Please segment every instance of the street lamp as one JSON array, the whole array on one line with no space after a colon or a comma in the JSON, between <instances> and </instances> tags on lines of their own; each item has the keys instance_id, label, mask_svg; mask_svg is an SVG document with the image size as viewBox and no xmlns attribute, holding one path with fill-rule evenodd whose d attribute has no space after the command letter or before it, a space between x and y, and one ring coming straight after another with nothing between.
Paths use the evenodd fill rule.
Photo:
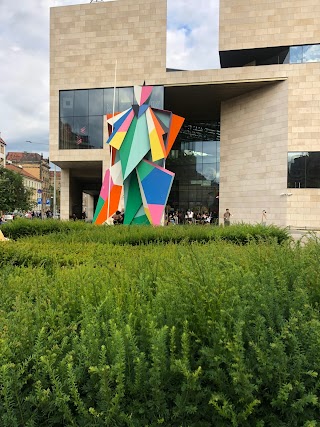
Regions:
<instances>
[{"instance_id":1,"label":"street lamp","mask_svg":"<svg viewBox=\"0 0 320 427\"><path fill-rule=\"evenodd\" d=\"M53 199L53 217L55 218L57 213L56 210L56 166L54 163L54 182ZM47 146L49 145L45 143L33 142L35 141L26 140L27 143L42 145L47 145Z\"/></svg>"}]
</instances>

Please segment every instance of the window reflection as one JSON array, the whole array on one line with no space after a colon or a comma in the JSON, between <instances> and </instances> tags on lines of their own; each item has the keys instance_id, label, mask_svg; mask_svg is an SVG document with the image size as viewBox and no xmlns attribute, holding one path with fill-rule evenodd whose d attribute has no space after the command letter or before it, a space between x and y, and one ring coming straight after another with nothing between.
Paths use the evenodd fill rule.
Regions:
<instances>
[{"instance_id":1,"label":"window reflection","mask_svg":"<svg viewBox=\"0 0 320 427\"><path fill-rule=\"evenodd\" d=\"M153 89L150 99L150 104L153 108L162 109L163 109L164 101L164 87L162 86L155 86Z\"/></svg>"},{"instance_id":2,"label":"window reflection","mask_svg":"<svg viewBox=\"0 0 320 427\"><path fill-rule=\"evenodd\" d=\"M306 188L320 188L320 152L309 152L307 157L306 158Z\"/></svg>"},{"instance_id":3,"label":"window reflection","mask_svg":"<svg viewBox=\"0 0 320 427\"><path fill-rule=\"evenodd\" d=\"M133 99L134 98L133 89L132 87L128 88L119 88L118 97L119 97L118 100L119 105L118 107L121 112L126 110L132 106L134 102Z\"/></svg>"},{"instance_id":4,"label":"window reflection","mask_svg":"<svg viewBox=\"0 0 320 427\"><path fill-rule=\"evenodd\" d=\"M118 95L118 89L114 90L113 88L107 88L109 89L104 89L104 114L112 114L113 112L113 101L115 105L114 107L116 112L119 112Z\"/></svg>"},{"instance_id":5,"label":"window reflection","mask_svg":"<svg viewBox=\"0 0 320 427\"><path fill-rule=\"evenodd\" d=\"M88 115L88 90L78 90L74 91L74 116L84 116Z\"/></svg>"},{"instance_id":6,"label":"window reflection","mask_svg":"<svg viewBox=\"0 0 320 427\"><path fill-rule=\"evenodd\" d=\"M73 124L74 120L72 116L67 118L60 118L60 130L59 134L60 136L59 147L63 149L68 148L73 145L75 137L75 135L73 131Z\"/></svg>"},{"instance_id":7,"label":"window reflection","mask_svg":"<svg viewBox=\"0 0 320 427\"><path fill-rule=\"evenodd\" d=\"M88 140L89 148L101 148L102 144L103 136L103 116L89 116L89 131Z\"/></svg>"},{"instance_id":8,"label":"window reflection","mask_svg":"<svg viewBox=\"0 0 320 427\"><path fill-rule=\"evenodd\" d=\"M74 96L74 91L61 91L60 94L60 117L64 117L73 116Z\"/></svg>"},{"instance_id":9,"label":"window reflection","mask_svg":"<svg viewBox=\"0 0 320 427\"><path fill-rule=\"evenodd\" d=\"M175 142L166 162L166 167L175 173L172 190L169 196L168 203L170 207L182 211L192 208L196 212L213 212L216 216L218 213L218 199L220 168L220 122L191 122L185 121Z\"/></svg>"},{"instance_id":10,"label":"window reflection","mask_svg":"<svg viewBox=\"0 0 320 427\"><path fill-rule=\"evenodd\" d=\"M303 51L302 46L293 46L291 47L290 48L290 63L302 63L303 61Z\"/></svg>"},{"instance_id":11,"label":"window reflection","mask_svg":"<svg viewBox=\"0 0 320 427\"><path fill-rule=\"evenodd\" d=\"M89 115L103 115L103 89L92 89L94 90L89 90Z\"/></svg>"},{"instance_id":12,"label":"window reflection","mask_svg":"<svg viewBox=\"0 0 320 427\"><path fill-rule=\"evenodd\" d=\"M293 152L288 154L288 188L305 188L306 176L305 178L306 166L306 159L307 153L303 152Z\"/></svg>"},{"instance_id":13,"label":"window reflection","mask_svg":"<svg viewBox=\"0 0 320 427\"><path fill-rule=\"evenodd\" d=\"M307 46L303 46L303 62L319 62L320 60L320 45L305 45Z\"/></svg>"},{"instance_id":14,"label":"window reflection","mask_svg":"<svg viewBox=\"0 0 320 427\"><path fill-rule=\"evenodd\" d=\"M289 152L288 155L288 188L320 188L320 152Z\"/></svg>"},{"instance_id":15,"label":"window reflection","mask_svg":"<svg viewBox=\"0 0 320 427\"><path fill-rule=\"evenodd\" d=\"M292 46L290 48L290 63L299 63L316 62L320 62L320 44L314 44L314 45Z\"/></svg>"}]
</instances>

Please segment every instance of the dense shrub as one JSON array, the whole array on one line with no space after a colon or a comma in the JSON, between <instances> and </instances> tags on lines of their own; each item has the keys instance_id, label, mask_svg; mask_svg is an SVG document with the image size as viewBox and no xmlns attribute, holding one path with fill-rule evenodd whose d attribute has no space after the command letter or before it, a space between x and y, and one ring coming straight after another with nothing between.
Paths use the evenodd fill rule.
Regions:
<instances>
[{"instance_id":1,"label":"dense shrub","mask_svg":"<svg viewBox=\"0 0 320 427\"><path fill-rule=\"evenodd\" d=\"M62 242L70 240L82 242L108 242L116 244L122 244L139 245L143 243L160 242L160 243L169 242L178 243L185 240L194 241L200 241L204 242L214 240L225 240L240 244L245 244L253 240L275 240L280 243L288 239L288 233L286 229L280 228L272 225L265 227L261 225L239 224L228 227L206 226L181 226L156 227L146 226L98 226L80 221L75 222L50 220L34 220L19 219L2 225L2 231L8 237L15 240L27 236L55 234L54 239L58 239Z\"/></svg>"},{"instance_id":2,"label":"dense shrub","mask_svg":"<svg viewBox=\"0 0 320 427\"><path fill-rule=\"evenodd\" d=\"M153 243L126 245L107 241L105 228L87 228L74 233L25 238L0 245L2 264L0 270L0 417L2 426L188 426L192 427L267 426L316 426L319 418L320 314L320 246L316 239L303 247L286 243L248 241L246 245L237 245L221 240L196 242L185 236L178 245L171 241L165 245L159 244L161 237ZM137 229L123 229L119 233L138 233Z\"/></svg>"}]
</instances>

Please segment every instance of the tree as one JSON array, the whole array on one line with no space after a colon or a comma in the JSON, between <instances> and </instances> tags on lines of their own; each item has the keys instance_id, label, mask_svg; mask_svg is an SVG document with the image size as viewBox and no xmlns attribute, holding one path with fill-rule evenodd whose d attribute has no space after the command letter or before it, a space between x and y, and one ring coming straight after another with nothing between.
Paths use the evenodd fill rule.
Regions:
<instances>
[{"instance_id":1,"label":"tree","mask_svg":"<svg viewBox=\"0 0 320 427\"><path fill-rule=\"evenodd\" d=\"M0 167L0 211L5 212L12 212L16 210L26 211L31 209L32 205L31 198L32 190L25 187L23 183L23 177L20 175L10 170Z\"/></svg>"}]
</instances>

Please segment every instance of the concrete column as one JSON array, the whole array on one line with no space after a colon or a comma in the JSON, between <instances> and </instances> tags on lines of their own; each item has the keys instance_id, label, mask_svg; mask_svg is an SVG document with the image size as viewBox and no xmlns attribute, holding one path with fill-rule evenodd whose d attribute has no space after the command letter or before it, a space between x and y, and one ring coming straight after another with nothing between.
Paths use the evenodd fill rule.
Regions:
<instances>
[{"instance_id":1,"label":"concrete column","mask_svg":"<svg viewBox=\"0 0 320 427\"><path fill-rule=\"evenodd\" d=\"M70 214L70 170L68 169L61 169L61 178L60 199L60 216L61 220L69 220Z\"/></svg>"},{"instance_id":2,"label":"concrete column","mask_svg":"<svg viewBox=\"0 0 320 427\"><path fill-rule=\"evenodd\" d=\"M92 221L94 214L94 196L87 194L87 211L86 209L87 219L88 221Z\"/></svg>"}]
</instances>

